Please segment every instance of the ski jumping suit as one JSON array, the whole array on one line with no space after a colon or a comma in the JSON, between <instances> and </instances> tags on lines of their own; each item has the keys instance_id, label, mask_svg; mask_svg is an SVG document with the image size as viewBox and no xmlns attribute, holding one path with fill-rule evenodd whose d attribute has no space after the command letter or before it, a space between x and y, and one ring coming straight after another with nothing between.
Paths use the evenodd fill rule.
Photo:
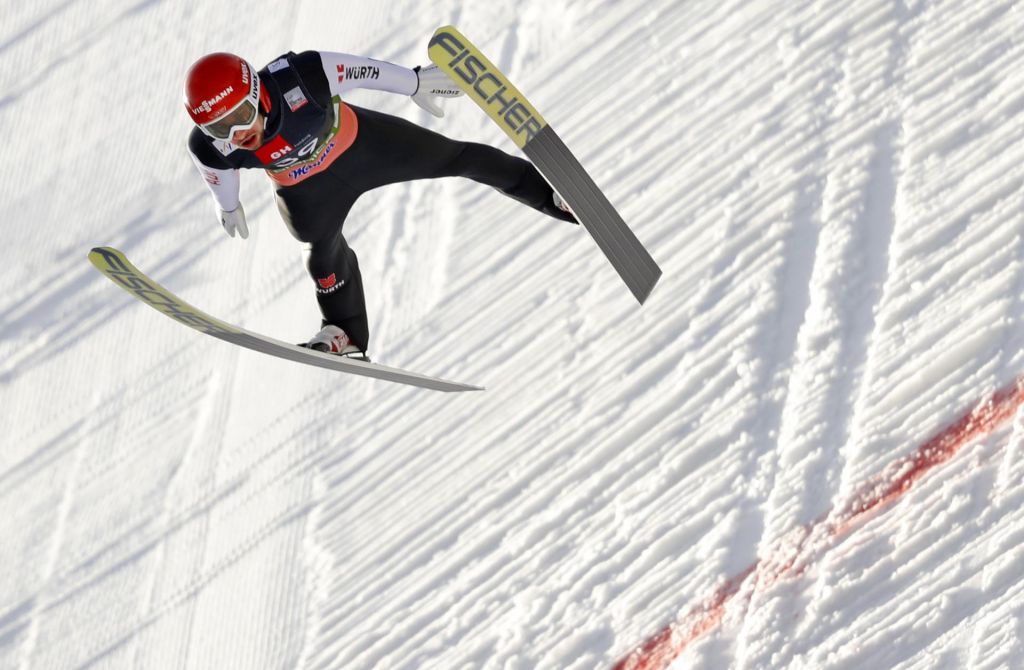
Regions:
<instances>
[{"instance_id":1,"label":"ski jumping suit","mask_svg":"<svg viewBox=\"0 0 1024 670\"><path fill-rule=\"evenodd\" d=\"M390 63L339 53L308 51L283 55L259 71L261 85L267 92L271 107L260 110L265 114L264 144L251 152L205 135L198 127L193 129L187 146L222 211L231 211L239 206L239 168L263 168L273 182L278 210L295 238L309 245L307 268L314 281L324 324L340 326L360 350L367 351L369 333L363 287L357 257L344 238L341 228L352 206L362 193L388 184L419 179L458 176L476 180L553 217L572 222L572 216L554 207L551 188L531 163L482 144L455 141L397 117L346 104L341 95L354 88L369 88L413 96L419 85L417 72Z\"/></svg>"}]
</instances>

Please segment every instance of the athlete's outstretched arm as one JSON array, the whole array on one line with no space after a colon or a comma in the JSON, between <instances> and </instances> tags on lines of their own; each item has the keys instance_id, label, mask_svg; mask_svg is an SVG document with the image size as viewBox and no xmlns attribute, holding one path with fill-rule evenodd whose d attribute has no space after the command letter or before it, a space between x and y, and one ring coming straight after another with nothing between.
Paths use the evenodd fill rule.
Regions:
<instances>
[{"instance_id":1,"label":"athlete's outstretched arm","mask_svg":"<svg viewBox=\"0 0 1024 670\"><path fill-rule=\"evenodd\" d=\"M410 69L387 62L354 55L331 52L318 52L331 90L331 95L343 96L346 91L357 88L368 88L411 96L415 103L435 116L442 117L444 113L433 98L440 97L457 97L464 93L435 65Z\"/></svg>"},{"instance_id":2,"label":"athlete's outstretched arm","mask_svg":"<svg viewBox=\"0 0 1024 670\"><path fill-rule=\"evenodd\" d=\"M349 54L320 51L319 53L332 95L341 95L350 90L358 88L365 88L412 96L418 88L418 76L414 70L391 63Z\"/></svg>"}]
</instances>

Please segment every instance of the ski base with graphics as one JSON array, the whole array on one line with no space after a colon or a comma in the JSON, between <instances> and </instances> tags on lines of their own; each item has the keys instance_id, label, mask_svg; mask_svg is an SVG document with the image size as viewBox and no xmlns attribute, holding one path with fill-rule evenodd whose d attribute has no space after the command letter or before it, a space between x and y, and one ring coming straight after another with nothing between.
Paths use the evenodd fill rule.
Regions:
<instances>
[{"instance_id":1,"label":"ski base with graphics","mask_svg":"<svg viewBox=\"0 0 1024 670\"><path fill-rule=\"evenodd\" d=\"M200 332L249 349L280 358L323 368L444 392L479 391L481 387L448 381L381 365L307 349L248 331L215 318L191 306L141 272L118 250L108 247L97 247L90 252L89 259L98 270L131 295L165 315Z\"/></svg>"},{"instance_id":2,"label":"ski base with graphics","mask_svg":"<svg viewBox=\"0 0 1024 670\"><path fill-rule=\"evenodd\" d=\"M662 274L660 268L572 153L520 91L514 87L503 73L454 27L446 25L436 31L428 46L428 57L436 64L490 116L523 151L553 188L562 196L576 217L593 238L638 301L644 303Z\"/></svg>"}]
</instances>

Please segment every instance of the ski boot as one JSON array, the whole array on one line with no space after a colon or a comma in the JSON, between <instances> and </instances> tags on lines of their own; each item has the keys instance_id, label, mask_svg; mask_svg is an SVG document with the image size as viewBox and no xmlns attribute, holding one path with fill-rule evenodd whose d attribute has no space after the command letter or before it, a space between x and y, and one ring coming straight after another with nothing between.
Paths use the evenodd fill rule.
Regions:
<instances>
[{"instance_id":1,"label":"ski boot","mask_svg":"<svg viewBox=\"0 0 1024 670\"><path fill-rule=\"evenodd\" d=\"M339 327L332 325L326 325L306 343L301 343L299 346L331 354L365 359L363 352L351 342L347 334Z\"/></svg>"}]
</instances>

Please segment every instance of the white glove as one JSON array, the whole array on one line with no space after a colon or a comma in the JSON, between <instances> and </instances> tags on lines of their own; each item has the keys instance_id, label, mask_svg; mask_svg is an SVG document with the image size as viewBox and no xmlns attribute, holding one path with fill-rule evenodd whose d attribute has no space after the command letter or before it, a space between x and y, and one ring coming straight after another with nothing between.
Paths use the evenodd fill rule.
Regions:
<instances>
[{"instance_id":1,"label":"white glove","mask_svg":"<svg viewBox=\"0 0 1024 670\"><path fill-rule=\"evenodd\" d=\"M412 69L417 73L419 83L416 92L410 97L419 106L440 119L445 114L433 97L452 98L465 95L435 63L424 67L418 66Z\"/></svg>"},{"instance_id":2,"label":"white glove","mask_svg":"<svg viewBox=\"0 0 1024 670\"><path fill-rule=\"evenodd\" d=\"M247 226L244 210L240 202L238 207L231 211L220 211L220 221L226 232L234 239L236 231L242 239L247 239L249 235L249 230Z\"/></svg>"}]
</instances>

